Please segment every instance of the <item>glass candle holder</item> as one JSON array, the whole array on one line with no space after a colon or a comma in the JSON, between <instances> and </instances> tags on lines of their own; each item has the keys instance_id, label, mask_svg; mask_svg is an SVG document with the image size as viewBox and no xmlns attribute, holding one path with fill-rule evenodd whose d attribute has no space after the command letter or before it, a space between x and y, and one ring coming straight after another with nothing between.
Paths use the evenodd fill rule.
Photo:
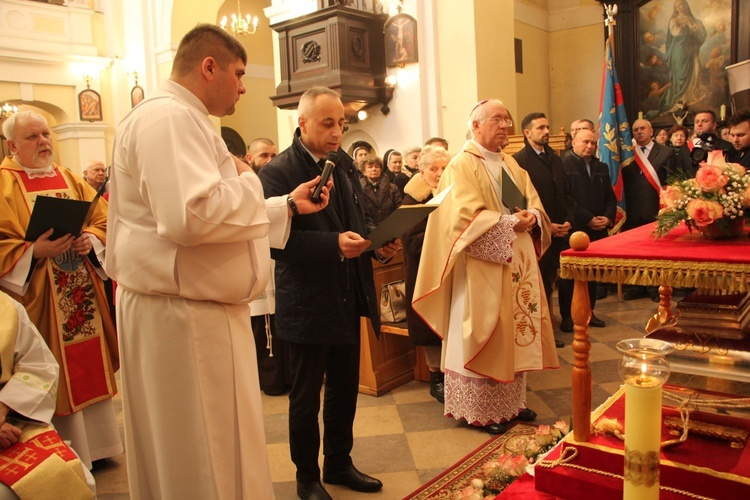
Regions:
<instances>
[{"instance_id":1,"label":"glass candle holder","mask_svg":"<svg viewBox=\"0 0 750 500\"><path fill-rule=\"evenodd\" d=\"M619 373L625 383L625 437L623 498L627 500L659 500L659 460L662 420L662 386L669 379L670 369L666 356L673 350L672 344L658 340L637 338L619 341L617 347L623 354L618 367Z\"/></svg>"}]
</instances>

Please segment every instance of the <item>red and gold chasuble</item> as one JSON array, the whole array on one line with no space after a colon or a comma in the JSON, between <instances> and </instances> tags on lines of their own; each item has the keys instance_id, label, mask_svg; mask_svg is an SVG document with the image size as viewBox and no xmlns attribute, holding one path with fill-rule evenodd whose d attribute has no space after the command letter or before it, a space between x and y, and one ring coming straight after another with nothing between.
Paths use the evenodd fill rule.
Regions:
<instances>
[{"instance_id":1,"label":"red and gold chasuble","mask_svg":"<svg viewBox=\"0 0 750 500\"><path fill-rule=\"evenodd\" d=\"M116 392L114 374L118 363L116 334L111 318L102 284L89 261L70 251L58 257L41 259L35 262L28 291L22 296L9 293L24 306L53 353L60 366L60 382L58 391L56 414L65 415L82 409L89 405L113 397ZM55 177L30 178L15 162L7 158L2 165L3 181L10 175L15 179L13 202L15 206L18 237L22 240L37 196L53 196L76 199L93 199L93 190L89 191L66 169L55 166ZM84 229L103 241L106 228L106 204L96 209L92 224ZM0 251L0 263L17 262L27 246L19 243L18 247L8 255ZM3 190L5 201L9 200L7 184ZM2 236L8 237L8 227L3 227ZM2 220L0 224L7 226L7 220Z\"/></svg>"}]
</instances>

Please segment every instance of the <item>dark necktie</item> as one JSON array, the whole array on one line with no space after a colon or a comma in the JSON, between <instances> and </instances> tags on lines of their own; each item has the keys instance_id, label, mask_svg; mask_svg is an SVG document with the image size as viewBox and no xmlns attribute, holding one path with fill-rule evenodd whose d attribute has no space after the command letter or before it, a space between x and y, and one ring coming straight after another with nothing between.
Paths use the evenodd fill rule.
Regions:
<instances>
[{"instance_id":1,"label":"dark necktie","mask_svg":"<svg viewBox=\"0 0 750 500\"><path fill-rule=\"evenodd\" d=\"M646 146L641 146L641 151L645 154L646 152L646 148L647 150Z\"/></svg>"},{"instance_id":2,"label":"dark necktie","mask_svg":"<svg viewBox=\"0 0 750 500\"><path fill-rule=\"evenodd\" d=\"M543 151L539 153L539 156L546 165L547 162L547 155L545 151Z\"/></svg>"},{"instance_id":3,"label":"dark necktie","mask_svg":"<svg viewBox=\"0 0 750 500\"><path fill-rule=\"evenodd\" d=\"M586 168L589 178L591 178L592 177L591 172L591 166L590 162L587 161L586 164Z\"/></svg>"}]
</instances>

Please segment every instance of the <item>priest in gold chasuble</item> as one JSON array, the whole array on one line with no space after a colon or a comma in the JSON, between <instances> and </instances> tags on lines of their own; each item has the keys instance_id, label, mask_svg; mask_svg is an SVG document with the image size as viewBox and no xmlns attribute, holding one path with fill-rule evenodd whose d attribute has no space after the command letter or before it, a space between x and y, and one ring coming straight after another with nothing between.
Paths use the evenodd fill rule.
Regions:
<instances>
[{"instance_id":1,"label":"priest in gold chasuble","mask_svg":"<svg viewBox=\"0 0 750 500\"><path fill-rule=\"evenodd\" d=\"M490 433L503 432L503 423L523 415L535 415L526 408L526 371L559 367L550 318L537 261L550 242L549 221L528 175L502 148L508 144L507 133L511 124L507 110L500 101L486 100L476 105L471 114L472 138L447 167L441 178L438 191L453 186L438 209L429 216L414 295L413 308L443 340L443 368L445 372L445 414L477 426L485 426ZM516 206L503 205L504 194L511 192L503 188L503 182L513 182L527 201L527 209L516 211Z\"/></svg>"},{"instance_id":2,"label":"priest in gold chasuble","mask_svg":"<svg viewBox=\"0 0 750 500\"><path fill-rule=\"evenodd\" d=\"M69 170L53 163L53 153L49 128L44 118L32 112L18 112L2 125L12 156L4 159L0 168L0 287L24 306L60 365L60 378L54 424L63 438L71 441L84 463L90 467L91 461L120 454L123 450L111 400L116 392L114 374L119 365L116 333L110 315L102 283L106 276L101 268L106 240L106 201L100 200L89 223L79 235L69 235L53 240L45 233L32 243L24 240L36 197L45 196L91 201L96 193L86 182Z\"/></svg>"}]
</instances>

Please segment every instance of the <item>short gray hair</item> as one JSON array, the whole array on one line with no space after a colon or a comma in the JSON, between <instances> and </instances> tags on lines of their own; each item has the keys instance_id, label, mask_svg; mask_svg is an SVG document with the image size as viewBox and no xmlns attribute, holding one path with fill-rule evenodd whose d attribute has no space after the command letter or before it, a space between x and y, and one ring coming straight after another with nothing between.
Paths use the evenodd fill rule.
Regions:
<instances>
[{"instance_id":1,"label":"short gray hair","mask_svg":"<svg viewBox=\"0 0 750 500\"><path fill-rule=\"evenodd\" d=\"M320 86L314 86L303 93L298 104L298 113L299 117L307 117L310 113L314 102L320 95L327 95L337 99L341 100L341 95L328 87Z\"/></svg>"},{"instance_id":2,"label":"short gray hair","mask_svg":"<svg viewBox=\"0 0 750 500\"><path fill-rule=\"evenodd\" d=\"M441 146L425 146L422 150L419 156L418 161L419 170L422 171L427 167L431 165L435 162L441 159L444 159L449 162L451 158L450 154Z\"/></svg>"},{"instance_id":3,"label":"short gray hair","mask_svg":"<svg viewBox=\"0 0 750 500\"><path fill-rule=\"evenodd\" d=\"M503 102L498 99L486 99L476 104L473 108L470 114L469 121L469 128L472 129L472 125L474 121L481 122L487 118L485 104L490 102L494 102L504 106Z\"/></svg>"},{"instance_id":4,"label":"short gray hair","mask_svg":"<svg viewBox=\"0 0 750 500\"><path fill-rule=\"evenodd\" d=\"M85 165L85 166L82 170L82 172L86 172L91 168L96 165L100 165L106 169L106 166L103 161L97 160L88 160Z\"/></svg>"},{"instance_id":5,"label":"short gray hair","mask_svg":"<svg viewBox=\"0 0 750 500\"><path fill-rule=\"evenodd\" d=\"M422 147L420 146L411 146L413 147L406 148L403 152L402 156L405 157L415 152L419 153L420 151L421 153Z\"/></svg>"},{"instance_id":6,"label":"short gray hair","mask_svg":"<svg viewBox=\"0 0 750 500\"><path fill-rule=\"evenodd\" d=\"M23 121L35 119L44 122L46 126L48 123L45 117L32 111L20 111L7 118L2 127L3 134L7 140L15 140L15 133L16 125L19 119Z\"/></svg>"}]
</instances>

